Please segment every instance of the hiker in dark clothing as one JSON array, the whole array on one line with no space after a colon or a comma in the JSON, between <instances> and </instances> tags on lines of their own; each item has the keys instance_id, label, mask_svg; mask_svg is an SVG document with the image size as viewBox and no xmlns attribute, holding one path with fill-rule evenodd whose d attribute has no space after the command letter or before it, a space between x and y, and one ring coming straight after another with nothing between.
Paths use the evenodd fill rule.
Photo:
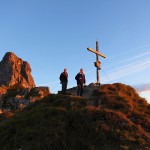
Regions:
<instances>
[{"instance_id":1,"label":"hiker in dark clothing","mask_svg":"<svg viewBox=\"0 0 150 150\"><path fill-rule=\"evenodd\" d=\"M82 96L83 94L83 84L85 84L85 82L86 82L84 73L83 69L80 69L80 71L75 77L75 78L77 81L78 88L77 91L77 95L78 95Z\"/></svg>"},{"instance_id":2,"label":"hiker in dark clothing","mask_svg":"<svg viewBox=\"0 0 150 150\"><path fill-rule=\"evenodd\" d=\"M68 76L67 69L65 67L64 72L61 73L59 78L60 80L61 85L62 83L62 94L66 94L67 85L68 81Z\"/></svg>"}]
</instances>

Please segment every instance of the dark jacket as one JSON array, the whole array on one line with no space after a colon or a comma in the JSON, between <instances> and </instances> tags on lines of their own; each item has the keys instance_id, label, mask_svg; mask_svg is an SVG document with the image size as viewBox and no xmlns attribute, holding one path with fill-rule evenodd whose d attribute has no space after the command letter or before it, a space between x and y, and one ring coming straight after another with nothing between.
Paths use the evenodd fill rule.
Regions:
<instances>
[{"instance_id":1,"label":"dark jacket","mask_svg":"<svg viewBox=\"0 0 150 150\"><path fill-rule=\"evenodd\" d=\"M75 78L77 81L77 85L80 84L84 84L86 82L85 77L85 75L83 74L78 73Z\"/></svg>"},{"instance_id":2,"label":"dark jacket","mask_svg":"<svg viewBox=\"0 0 150 150\"><path fill-rule=\"evenodd\" d=\"M68 82L68 74L63 72L61 73L59 78L61 82Z\"/></svg>"}]
</instances>

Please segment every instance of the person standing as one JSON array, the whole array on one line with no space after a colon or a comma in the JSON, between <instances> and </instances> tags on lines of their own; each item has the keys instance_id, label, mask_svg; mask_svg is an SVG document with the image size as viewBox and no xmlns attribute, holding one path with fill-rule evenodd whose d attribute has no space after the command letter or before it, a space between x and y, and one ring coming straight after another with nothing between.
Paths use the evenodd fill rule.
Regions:
<instances>
[{"instance_id":1,"label":"person standing","mask_svg":"<svg viewBox=\"0 0 150 150\"><path fill-rule=\"evenodd\" d=\"M77 84L78 88L77 91L77 95L78 95L82 96L83 94L83 84L87 83L86 82L83 68L81 68L79 73L75 76L76 81L77 79Z\"/></svg>"},{"instance_id":2,"label":"person standing","mask_svg":"<svg viewBox=\"0 0 150 150\"><path fill-rule=\"evenodd\" d=\"M60 75L59 80L60 78L60 82L62 85L62 94L66 94L66 92L68 81L68 75L66 67L64 70Z\"/></svg>"}]
</instances>

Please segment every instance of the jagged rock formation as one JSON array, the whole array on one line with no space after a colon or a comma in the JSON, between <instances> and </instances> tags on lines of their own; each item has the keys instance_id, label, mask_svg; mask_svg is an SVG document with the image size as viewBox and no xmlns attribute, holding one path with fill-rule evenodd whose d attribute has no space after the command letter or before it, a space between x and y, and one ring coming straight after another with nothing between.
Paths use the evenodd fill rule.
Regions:
<instances>
[{"instance_id":1,"label":"jagged rock formation","mask_svg":"<svg viewBox=\"0 0 150 150\"><path fill-rule=\"evenodd\" d=\"M9 110L14 110L21 109L24 107L25 107L31 103L36 101L50 94L50 92L49 87L35 87L34 79L33 78L31 74L31 70L30 65L28 62L24 61L20 58L18 58L15 54L11 52L7 52L0 63L0 109Z\"/></svg>"},{"instance_id":2,"label":"jagged rock formation","mask_svg":"<svg viewBox=\"0 0 150 150\"><path fill-rule=\"evenodd\" d=\"M0 63L0 86L4 85L5 86L12 86L19 83L20 84L25 88L31 88L35 87L35 84L33 78L31 74L31 70L30 65L28 62L24 61L20 58L18 58L15 54L11 52L7 52Z\"/></svg>"}]
</instances>

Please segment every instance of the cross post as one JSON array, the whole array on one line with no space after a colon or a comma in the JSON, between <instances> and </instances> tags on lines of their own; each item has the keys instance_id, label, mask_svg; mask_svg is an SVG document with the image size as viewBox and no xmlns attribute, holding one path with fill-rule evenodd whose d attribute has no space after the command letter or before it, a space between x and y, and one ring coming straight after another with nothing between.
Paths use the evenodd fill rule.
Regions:
<instances>
[{"instance_id":1,"label":"cross post","mask_svg":"<svg viewBox=\"0 0 150 150\"><path fill-rule=\"evenodd\" d=\"M88 48L86 49L96 54L96 62L94 62L94 64L96 68L96 74L97 80L96 85L100 85L100 71L101 67L100 69L101 62L99 60L99 56L104 57L102 58L106 58L106 56L100 53L99 50L99 45L97 40L96 43L96 50L91 49L93 48Z\"/></svg>"}]
</instances>

